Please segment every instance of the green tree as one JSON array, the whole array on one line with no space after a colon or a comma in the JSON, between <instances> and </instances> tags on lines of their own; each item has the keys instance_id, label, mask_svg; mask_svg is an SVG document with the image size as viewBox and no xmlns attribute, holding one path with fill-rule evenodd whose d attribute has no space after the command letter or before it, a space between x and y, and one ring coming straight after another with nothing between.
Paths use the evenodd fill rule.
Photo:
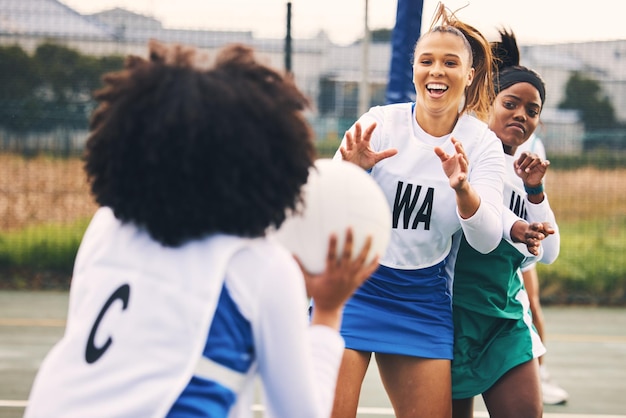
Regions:
<instances>
[{"instance_id":1,"label":"green tree","mask_svg":"<svg viewBox=\"0 0 626 418\"><path fill-rule=\"evenodd\" d=\"M37 105L35 92L38 86L38 80L37 71L31 59L24 50L17 45L0 47L0 126L13 131L20 131L28 129L33 114Z\"/></svg>"},{"instance_id":2,"label":"green tree","mask_svg":"<svg viewBox=\"0 0 626 418\"><path fill-rule=\"evenodd\" d=\"M88 55L84 55L75 50L62 46L50 43L44 43L37 48L33 58L40 77L40 87L38 93L42 106L42 116L39 127L43 129L53 128L59 126L78 128L86 127L89 115L95 105L92 99L92 92L100 86L100 79L103 73L115 68L121 68L123 62L121 57L112 57L98 58Z\"/></svg>"},{"instance_id":3,"label":"green tree","mask_svg":"<svg viewBox=\"0 0 626 418\"><path fill-rule=\"evenodd\" d=\"M370 38L372 43L391 43L392 33L393 29L385 28L374 29L370 30ZM361 37L355 41L355 44L359 44L363 42L363 38Z\"/></svg>"},{"instance_id":4,"label":"green tree","mask_svg":"<svg viewBox=\"0 0 626 418\"><path fill-rule=\"evenodd\" d=\"M83 128L87 126L89 116L95 105L92 96L93 91L101 86L101 78L104 73L123 68L123 56L110 56L98 57L86 55L67 47L51 43L45 43L38 46L31 57L19 46L0 47L0 127L14 132L33 131L47 131L57 127L76 128Z\"/></svg>"},{"instance_id":5,"label":"green tree","mask_svg":"<svg viewBox=\"0 0 626 418\"><path fill-rule=\"evenodd\" d=\"M391 43L392 33L393 30L388 28L378 28L380 29L375 29L371 31L371 38L373 43Z\"/></svg>"},{"instance_id":6,"label":"green tree","mask_svg":"<svg viewBox=\"0 0 626 418\"><path fill-rule=\"evenodd\" d=\"M616 127L616 120L615 111L608 97L603 94L601 87L598 81L587 77L577 72L571 75L566 84L565 91L565 98L559 105L559 109L570 109L579 110L586 130L610 129Z\"/></svg>"}]
</instances>

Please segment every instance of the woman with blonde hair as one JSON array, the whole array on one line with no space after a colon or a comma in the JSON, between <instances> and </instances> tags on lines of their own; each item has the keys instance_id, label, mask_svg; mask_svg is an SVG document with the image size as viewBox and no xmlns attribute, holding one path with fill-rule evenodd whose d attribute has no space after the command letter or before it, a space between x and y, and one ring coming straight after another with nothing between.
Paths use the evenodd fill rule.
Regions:
<instances>
[{"instance_id":1,"label":"woman with blonde hair","mask_svg":"<svg viewBox=\"0 0 626 418\"><path fill-rule=\"evenodd\" d=\"M453 350L453 330L451 302L451 277L457 243L452 237L462 230L479 252L489 252L496 247L502 235L502 197L504 162L501 144L485 122L493 95L492 78L492 53L488 42L478 30L460 20L441 4L430 28L419 40L414 47L413 81L416 89L416 102L373 107L347 131L335 158L349 161L368 171L384 191L393 213L391 242L379 268L348 302L344 310L341 332L346 344L338 381L333 416L337 418L355 417L361 386L373 352L382 381L393 406L396 417L450 417L452 412L450 367Z\"/></svg>"}]
</instances>

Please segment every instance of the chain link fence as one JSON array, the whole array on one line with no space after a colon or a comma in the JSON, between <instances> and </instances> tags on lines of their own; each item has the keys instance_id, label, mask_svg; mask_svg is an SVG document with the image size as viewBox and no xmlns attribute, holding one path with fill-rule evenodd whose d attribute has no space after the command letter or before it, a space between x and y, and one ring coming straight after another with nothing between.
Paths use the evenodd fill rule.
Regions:
<instances>
[{"instance_id":1,"label":"chain link fence","mask_svg":"<svg viewBox=\"0 0 626 418\"><path fill-rule=\"evenodd\" d=\"M89 194L81 160L89 117L95 105L90 94L99 87L103 73L121 68L126 54L146 55L148 39L194 45L211 55L227 43L243 43L253 46L261 57L279 69L288 65L299 87L311 98L312 106L307 114L315 135L321 157L333 154L343 133L358 118L362 79L366 77L370 105L384 104L391 55L390 28L376 30L368 47L367 75L363 70L363 42L337 46L323 33L308 39L263 39L248 31L183 30L166 28L155 18L118 8L85 16L59 2L50 0L0 0L0 286L28 286L32 276L38 276L40 286L46 287L40 271L58 271L64 281L69 280L73 258L82 233L95 207ZM626 246L626 202L624 197L626 138L626 39L612 41L546 45L522 45L522 63L538 71L547 83L547 95L540 134L552 163L548 189L558 219L565 219L562 230L564 244L561 261L541 272L550 285L545 290L558 295L559 283L570 282L570 288L580 286L583 295L597 293L609 301L626 301L626 263L622 254ZM589 252L594 264L586 267L580 256ZM584 235L595 243L591 246L577 240ZM593 275L603 275L602 285L593 281Z\"/></svg>"}]
</instances>

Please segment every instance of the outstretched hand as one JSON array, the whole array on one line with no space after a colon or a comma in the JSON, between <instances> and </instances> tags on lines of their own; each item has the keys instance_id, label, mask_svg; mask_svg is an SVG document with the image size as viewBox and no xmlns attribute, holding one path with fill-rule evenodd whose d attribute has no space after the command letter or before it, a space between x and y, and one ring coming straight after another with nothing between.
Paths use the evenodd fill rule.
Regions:
<instances>
[{"instance_id":1,"label":"outstretched hand","mask_svg":"<svg viewBox=\"0 0 626 418\"><path fill-rule=\"evenodd\" d=\"M448 154L440 147L435 147L434 150L437 156L440 158L444 172L449 179L450 186L455 190L459 190L466 186L469 168L469 161L461 142L453 137L450 139L454 146L456 153L452 155Z\"/></svg>"},{"instance_id":2,"label":"outstretched hand","mask_svg":"<svg viewBox=\"0 0 626 418\"><path fill-rule=\"evenodd\" d=\"M340 152L343 160L354 163L365 170L371 169L375 164L384 159L397 154L397 149L392 148L379 152L375 152L371 147L371 137L377 125L373 123L364 130L362 128L360 123L356 122L353 130L348 130L345 134L345 145L340 148Z\"/></svg>"},{"instance_id":3,"label":"outstretched hand","mask_svg":"<svg viewBox=\"0 0 626 418\"><path fill-rule=\"evenodd\" d=\"M308 273L296 257L296 261L299 263L304 275L308 296L314 299L315 307L313 311L313 323L320 323L334 327L338 327L343 307L346 302L364 281L372 275L379 265L379 256L374 257L371 262L366 262L372 245L372 238L368 237L361 251L353 258L354 239L352 229L347 229L345 243L340 254L337 254L337 238L334 234L330 236L325 272L315 275Z\"/></svg>"},{"instance_id":4,"label":"outstretched hand","mask_svg":"<svg viewBox=\"0 0 626 418\"><path fill-rule=\"evenodd\" d=\"M517 175L521 178L525 185L531 186L535 186L542 183L543 179L550 164L549 160L543 160L536 154L528 152L523 152L520 156L514 163L514 168Z\"/></svg>"},{"instance_id":5,"label":"outstretched hand","mask_svg":"<svg viewBox=\"0 0 626 418\"><path fill-rule=\"evenodd\" d=\"M540 254L541 241L556 232L549 222L538 222L528 223L524 221L516 221L511 230L511 237L514 242L520 242L525 244L530 253L536 256Z\"/></svg>"}]
</instances>

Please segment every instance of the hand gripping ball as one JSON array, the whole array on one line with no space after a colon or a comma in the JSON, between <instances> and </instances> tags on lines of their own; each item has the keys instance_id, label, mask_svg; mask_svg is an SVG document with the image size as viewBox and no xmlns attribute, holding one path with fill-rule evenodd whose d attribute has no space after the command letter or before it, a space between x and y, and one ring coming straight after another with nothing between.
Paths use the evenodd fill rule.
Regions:
<instances>
[{"instance_id":1,"label":"hand gripping ball","mask_svg":"<svg viewBox=\"0 0 626 418\"><path fill-rule=\"evenodd\" d=\"M372 261L375 255L383 256L389 243L391 232L391 214L389 205L381 189L366 171L351 163L338 160L318 159L312 168L307 182L303 187L303 197L304 205L288 217L276 233L276 238L289 250L298 257L306 270L313 274L322 273L325 269L330 234L335 233L338 239L338 252L342 251L347 228L352 227L354 242L352 254L355 258L362 248L368 235L372 235L372 246L367 260Z\"/></svg>"}]
</instances>

